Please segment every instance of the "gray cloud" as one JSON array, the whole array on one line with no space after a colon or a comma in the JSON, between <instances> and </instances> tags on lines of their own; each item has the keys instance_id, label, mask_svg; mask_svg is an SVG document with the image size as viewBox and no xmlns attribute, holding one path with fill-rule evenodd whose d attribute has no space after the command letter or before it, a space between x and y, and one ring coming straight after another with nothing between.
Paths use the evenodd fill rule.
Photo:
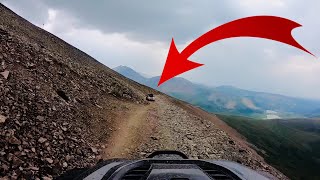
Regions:
<instances>
[{"instance_id":1,"label":"gray cloud","mask_svg":"<svg viewBox=\"0 0 320 180\"><path fill-rule=\"evenodd\" d=\"M233 6L233 4L228 1L219 1L205 0L200 2L191 0L180 0L172 1L168 0L158 1L150 1L142 0L132 1L122 0L100 1L82 1L80 4L79 1L71 0L66 1L62 0L53 1L47 0L46 2L49 6L69 12L73 14L85 25L89 25L99 29L107 33L111 33L116 32L125 33L131 38L138 40L149 40L166 41L174 36L179 43L187 40L196 35L200 35L204 29L203 28L214 23L217 24L231 20L238 16Z\"/></svg>"},{"instance_id":2,"label":"gray cloud","mask_svg":"<svg viewBox=\"0 0 320 180\"><path fill-rule=\"evenodd\" d=\"M223 1L217 0L204 0L200 2L191 0L163 1L150 1L146 0L130 1L120 0L98 1L59 0L1 1L19 14L34 23L53 33L63 39L88 53L108 66L127 65L132 67L139 71L153 75L159 75L164 64L171 39L174 36L180 51L191 41L210 29L234 19L255 15L275 15L291 19L300 23L304 26L293 31L294 36L298 42L320 57L318 46L320 38L320 21L315 20L320 16L318 9L320 1L312 0L307 2L288 0L227 0ZM194 54L190 59L206 65L181 75L196 82L200 82L210 85L234 85L241 88L285 94L294 96L320 98L320 83L317 79L320 75L320 64L312 57L299 50L277 42L251 38L230 39L215 43L205 47Z\"/></svg>"},{"instance_id":3,"label":"gray cloud","mask_svg":"<svg viewBox=\"0 0 320 180\"><path fill-rule=\"evenodd\" d=\"M22 16L28 20L32 22L36 22L40 24L44 23L48 18L47 6L44 2L37 0L20 1L16 1L0 0L1 4L2 3L13 10L16 13Z\"/></svg>"}]
</instances>

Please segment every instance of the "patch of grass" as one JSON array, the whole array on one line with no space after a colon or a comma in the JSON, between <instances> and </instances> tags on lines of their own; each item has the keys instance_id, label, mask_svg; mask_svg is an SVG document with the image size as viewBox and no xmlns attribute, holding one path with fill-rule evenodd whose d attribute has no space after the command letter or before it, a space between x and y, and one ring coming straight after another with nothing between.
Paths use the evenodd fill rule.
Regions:
<instances>
[{"instance_id":1,"label":"patch of grass","mask_svg":"<svg viewBox=\"0 0 320 180\"><path fill-rule=\"evenodd\" d=\"M238 116L224 115L219 114L218 117L246 137L248 141L260 149L264 150L266 153L264 154L258 151L259 154L264 157L267 162L285 174L292 179L320 179L320 120L303 119L295 120L262 120Z\"/></svg>"}]
</instances>

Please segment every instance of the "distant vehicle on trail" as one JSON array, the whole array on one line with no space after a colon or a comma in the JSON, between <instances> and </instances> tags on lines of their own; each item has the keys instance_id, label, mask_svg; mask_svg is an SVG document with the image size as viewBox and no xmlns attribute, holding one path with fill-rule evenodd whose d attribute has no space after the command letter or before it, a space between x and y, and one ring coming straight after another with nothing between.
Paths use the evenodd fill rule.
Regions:
<instances>
[{"instance_id":1,"label":"distant vehicle on trail","mask_svg":"<svg viewBox=\"0 0 320 180\"><path fill-rule=\"evenodd\" d=\"M148 94L146 98L147 101L155 101L155 97L154 94Z\"/></svg>"}]
</instances>

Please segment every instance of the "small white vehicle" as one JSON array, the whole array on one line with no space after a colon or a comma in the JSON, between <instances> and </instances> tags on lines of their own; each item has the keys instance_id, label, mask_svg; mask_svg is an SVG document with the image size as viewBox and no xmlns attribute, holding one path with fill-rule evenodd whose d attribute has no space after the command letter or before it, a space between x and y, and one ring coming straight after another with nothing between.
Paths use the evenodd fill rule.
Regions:
<instances>
[{"instance_id":1,"label":"small white vehicle","mask_svg":"<svg viewBox=\"0 0 320 180\"><path fill-rule=\"evenodd\" d=\"M148 94L146 98L147 101L155 101L155 96L152 94Z\"/></svg>"}]
</instances>

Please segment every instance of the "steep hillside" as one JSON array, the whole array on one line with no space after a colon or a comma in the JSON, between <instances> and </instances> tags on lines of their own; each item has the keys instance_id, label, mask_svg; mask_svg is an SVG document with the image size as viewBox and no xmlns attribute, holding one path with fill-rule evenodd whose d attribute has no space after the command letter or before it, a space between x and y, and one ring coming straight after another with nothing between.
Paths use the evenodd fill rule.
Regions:
<instances>
[{"instance_id":1,"label":"steep hillside","mask_svg":"<svg viewBox=\"0 0 320 180\"><path fill-rule=\"evenodd\" d=\"M254 117L266 119L278 118L307 117L315 117L319 116L320 101L315 100L303 99L268 93L251 91L241 89L230 86L209 87L202 85L193 83L183 78L174 78L159 87L157 85L159 77L148 78L142 77L139 73L128 67L120 66L123 68L115 68L114 70L127 77L133 77L133 80L158 90L172 96L200 107L210 112L217 113L221 113Z\"/></svg>"},{"instance_id":2,"label":"steep hillside","mask_svg":"<svg viewBox=\"0 0 320 180\"><path fill-rule=\"evenodd\" d=\"M152 90L121 76L89 56L42 29L36 27L12 12L2 5L0 5L0 104L0 176L7 175L13 177L19 177L23 176L29 178L37 176L55 176L68 169L76 167L83 167L94 164L100 157L98 152L99 144L103 143L112 131L112 124L117 113L125 111L126 103L144 103L144 95Z\"/></svg>"},{"instance_id":3,"label":"steep hillside","mask_svg":"<svg viewBox=\"0 0 320 180\"><path fill-rule=\"evenodd\" d=\"M229 127L214 116L190 105L167 96L122 76L108 68L86 54L47 32L33 25L0 4L0 133L0 178L7 179L52 179L71 169L93 166L100 158L143 158L151 151L168 148L181 151L194 158L221 158L238 162L260 171L268 172L280 179L287 179L284 175L269 165L253 150ZM151 104L145 101L145 94L151 92L156 95L157 101Z\"/></svg>"},{"instance_id":4,"label":"steep hillside","mask_svg":"<svg viewBox=\"0 0 320 180\"><path fill-rule=\"evenodd\" d=\"M258 151L267 161L267 162L272 164L293 179L313 179L315 180L320 178L320 174L319 170L320 164L320 119L300 119L278 120L267 120L263 121L244 117L230 116L219 115L220 118L243 135L253 144L257 147Z\"/></svg>"}]
</instances>

